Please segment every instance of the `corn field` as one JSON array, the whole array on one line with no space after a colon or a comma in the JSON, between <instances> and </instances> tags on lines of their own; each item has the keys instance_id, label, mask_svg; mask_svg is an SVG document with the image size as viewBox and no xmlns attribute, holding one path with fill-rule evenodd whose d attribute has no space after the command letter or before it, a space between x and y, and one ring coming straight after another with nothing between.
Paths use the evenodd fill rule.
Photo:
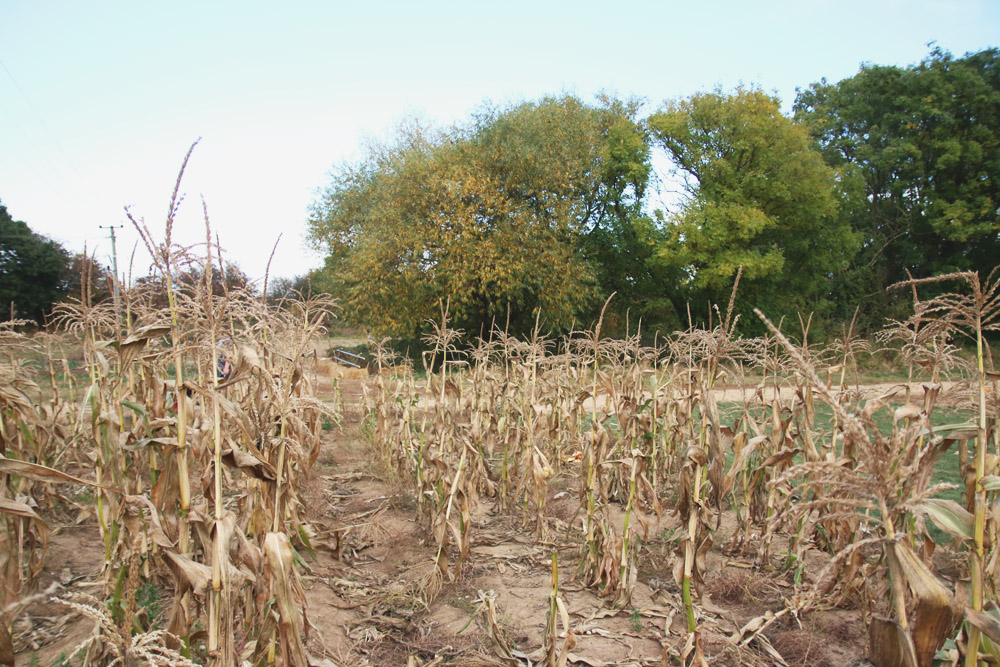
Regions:
<instances>
[{"instance_id":1,"label":"corn field","mask_svg":"<svg viewBox=\"0 0 1000 667\"><path fill-rule=\"evenodd\" d=\"M162 242L143 223L136 222L162 280L122 291L121 303L92 303L88 294L58 308L54 317L64 336L25 338L8 325L3 331L4 379L0 402L3 544L2 559L4 625L0 648L11 654L10 616L42 570L51 527L43 515L65 500L59 489L82 480L64 470L83 475L104 557L96 594L77 592L57 597L59 603L97 623L98 631L68 655L67 663L186 665L209 661L223 665L267 663L307 664L298 602L303 596L295 562L310 546L311 527L303 517L302 478L317 459L322 421L331 409L314 397L302 364L305 353L332 313L333 303L327 299L298 300L288 308L271 308L246 291L212 294L212 272L225 270L206 215L206 241L200 257L170 243L173 219L179 200L175 190ZM29 350L45 356L51 397L42 408L27 397L39 388L25 375L20 356ZM141 612L136 597L149 588L173 592L161 624ZM75 382L59 345L68 338L82 344L87 379ZM183 286L173 277L195 266L204 280Z\"/></svg>"},{"instance_id":2,"label":"corn field","mask_svg":"<svg viewBox=\"0 0 1000 667\"><path fill-rule=\"evenodd\" d=\"M996 285L981 286L976 275L941 277L965 282L972 294L956 293L920 302L911 321L892 323L880 337L899 342L900 360L919 367L928 377L916 392L906 383L874 397L848 384L848 372L871 347L850 332L824 349L808 345L808 322L802 322L798 345L762 315L773 336L751 340L735 336L731 304L715 328L680 331L657 347L642 347L639 336L622 340L601 339L599 326L555 342L538 335L521 342L499 332L464 353L453 345L463 333L447 329L446 311L427 340L426 382L417 382L412 371L378 376L366 397L374 448L399 479L410 479L419 519L437 555L429 586L460 579L477 538L475 517L484 505L515 515L540 545L557 539L579 544L572 558L573 578L617 610L630 610L644 551L654 530L669 525L676 610L684 616L684 641L664 645L664 662L707 664L701 641L707 618L699 603L708 576L706 556L715 546L724 513L733 518L728 542L717 547L761 569L787 571L796 585L785 607L748 622L730 637L735 646L756 645L773 659L784 662L765 637L768 626L785 614L798 618L816 608L862 602L874 664L956 664L961 652L972 664L996 651L995 562L995 519L990 516L991 490L998 488L995 373L986 372L982 332L992 327L997 308ZM929 523L955 539L948 546L966 557L971 588L948 586L934 571L936 546ZM979 419L943 425L931 421L946 376L966 379L951 392ZM954 485L933 483L935 468L944 455L960 456L965 504L936 497ZM553 480L570 479L578 507L569 522L545 514ZM553 631L546 635L542 664L565 665L573 631L566 625L560 647ZM743 400L723 417L714 389L725 380L742 387ZM950 339L963 334L978 342L976 361L962 361ZM805 571L812 552L825 555L821 570ZM555 601L548 614L551 629L559 616ZM831 417L825 425L818 424L821 405ZM384 365L390 356L384 347L377 356Z\"/></svg>"},{"instance_id":3,"label":"corn field","mask_svg":"<svg viewBox=\"0 0 1000 667\"><path fill-rule=\"evenodd\" d=\"M162 240L136 219L160 279L122 290L120 302L93 303L87 293L57 309L57 333L23 335L12 321L0 327L0 665L29 664L21 618L40 602L87 621L90 632L66 648L59 664L88 665L591 665L820 664L773 639L832 609L848 609L861 629L851 640L875 666L1000 663L997 560L1000 555L998 381L985 336L998 328L998 282L972 274L955 274L896 286L913 294L914 316L888 325L874 341L860 339L851 328L822 346L810 342L808 320L768 325L768 337L741 338L732 300L713 322L644 344L640 333L619 340L602 336L601 324L554 339L537 330L523 341L499 329L478 340L450 327L445 303L427 338L420 369L395 356L387 340L374 345L375 372L351 402L336 382L320 394L314 350L336 308L329 297L304 298L273 306L247 290L213 290L212 273L226 268L205 212L205 244L181 249L170 238L179 196L175 188ZM47 551L56 533L80 523L101 563L86 588L53 578ZM504 591L477 588L487 573L535 577L534 618L509 615ZM718 600L755 579L775 579L779 595L749 618L720 609ZM365 562L384 536L391 512L413 538L405 572L366 576L363 566L405 562L401 542ZM903 381L875 394L858 380L860 362L889 355ZM321 456L354 437L366 465L344 474ZM463 616L452 634L436 632L428 619L450 599ZM589 657L586 643L602 633L626 637L617 654ZM325 624L313 615L322 588L345 617ZM364 477L380 486L357 512L351 483ZM656 649L640 655L624 648L641 639ZM73 372L70 349L81 351L85 373ZM922 301L927 284L953 291ZM948 463L958 471L951 483L940 481ZM531 557L505 558L505 543ZM600 626L601 619L617 619L616 632Z\"/></svg>"}]
</instances>

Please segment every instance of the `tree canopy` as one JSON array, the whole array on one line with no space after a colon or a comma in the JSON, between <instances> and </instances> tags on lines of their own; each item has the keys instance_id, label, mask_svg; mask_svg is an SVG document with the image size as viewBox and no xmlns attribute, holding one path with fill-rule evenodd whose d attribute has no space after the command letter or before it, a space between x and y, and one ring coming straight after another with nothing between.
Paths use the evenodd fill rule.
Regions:
<instances>
[{"instance_id":1,"label":"tree canopy","mask_svg":"<svg viewBox=\"0 0 1000 667\"><path fill-rule=\"evenodd\" d=\"M440 129L413 122L402 125L391 139L369 146L361 160L335 168L330 186L315 201L309 224L309 239L328 254L325 267L313 277L313 286L341 296L346 318L379 334L414 340L443 301L450 301L453 324L475 333L495 322L520 332L532 327L537 313L555 330L592 322L609 294L618 293L605 317L606 331L619 335L641 317L647 330L684 326L687 312L700 321L711 315L708 303L724 303L741 269L739 309L762 308L774 317L815 314L820 320L849 319L861 303L871 325L893 311L885 287L907 278L968 269L989 273L1000 257L1000 83L997 48L957 58L937 49L913 67L862 66L858 74L834 84L820 81L799 92L792 117L782 112L779 99L754 88L700 93L667 102L644 119L641 101L602 96L590 104L570 95L480 109L466 122ZM650 197L654 149L662 151L683 194L668 210L658 210ZM743 325L753 327L757 318L745 317Z\"/></svg>"},{"instance_id":2,"label":"tree canopy","mask_svg":"<svg viewBox=\"0 0 1000 667\"><path fill-rule=\"evenodd\" d=\"M89 299L91 303L96 303L113 297L113 271L96 260L93 255L81 253L73 253L68 260L63 281L63 291L65 298L82 300Z\"/></svg>"},{"instance_id":3,"label":"tree canopy","mask_svg":"<svg viewBox=\"0 0 1000 667\"><path fill-rule=\"evenodd\" d=\"M851 222L864 241L853 263L851 279L859 296L883 299L884 286L907 278L908 270L915 278L959 270L977 270L986 275L1000 258L1000 60L1000 50L991 49L957 58L936 48L925 60L911 67L864 65L856 75L832 85L823 80L799 92L794 111L818 140L828 163L861 182L852 204Z\"/></svg>"},{"instance_id":4,"label":"tree canopy","mask_svg":"<svg viewBox=\"0 0 1000 667\"><path fill-rule=\"evenodd\" d=\"M718 91L670 102L648 119L653 141L666 150L687 195L678 212L664 220L666 237L659 250L660 260L679 269L686 278L678 295L703 308L706 301L724 302L738 272L742 267L741 302L767 310L771 315L823 310L829 276L845 267L856 244L849 227L839 211L839 193L836 172L824 163L806 129L780 113L780 100L755 89L739 89L729 95Z\"/></svg>"},{"instance_id":5,"label":"tree canopy","mask_svg":"<svg viewBox=\"0 0 1000 667\"><path fill-rule=\"evenodd\" d=\"M484 108L467 125L436 131L412 123L401 127L393 141L371 147L362 161L336 169L332 182L315 206L310 221L310 239L328 252L324 285L342 292L347 317L368 323L375 331L412 339L442 301L448 301L457 325L476 330L495 322L524 330L539 312L552 327L567 327L597 300L599 274L588 260L584 238L614 227L633 223L648 176L648 149L634 117L635 105L610 100L591 106L569 95L500 108Z\"/></svg>"},{"instance_id":6,"label":"tree canopy","mask_svg":"<svg viewBox=\"0 0 1000 667\"><path fill-rule=\"evenodd\" d=\"M2 319L27 319L42 323L54 303L64 296L66 289L64 281L70 256L60 244L32 231L26 223L14 220L0 202L0 306Z\"/></svg>"}]
</instances>

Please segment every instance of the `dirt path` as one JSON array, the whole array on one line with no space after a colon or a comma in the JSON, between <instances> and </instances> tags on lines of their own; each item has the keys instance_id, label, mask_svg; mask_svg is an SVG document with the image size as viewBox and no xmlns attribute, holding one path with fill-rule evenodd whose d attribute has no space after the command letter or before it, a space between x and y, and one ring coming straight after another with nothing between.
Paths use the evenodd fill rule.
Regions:
<instances>
[{"instance_id":1,"label":"dirt path","mask_svg":"<svg viewBox=\"0 0 1000 667\"><path fill-rule=\"evenodd\" d=\"M892 402L901 404L909 401L922 406L927 384L916 382L884 382L848 386L846 390L850 395L851 400L866 400L882 397ZM776 399L783 403L796 400L798 388L794 385L783 383L776 387L772 384L741 387L732 385L713 390L717 403L747 403L760 402L769 403ZM959 391L963 385L957 382L943 382L939 395L939 404L953 404L960 398ZM599 391L596 400L596 408L598 412L605 411L610 404L610 395ZM425 395L418 400L417 407L423 411L434 407L436 399ZM595 398L586 398L582 404L584 413L593 410L595 406ZM647 392L643 395L648 398L652 395Z\"/></svg>"},{"instance_id":2,"label":"dirt path","mask_svg":"<svg viewBox=\"0 0 1000 667\"><path fill-rule=\"evenodd\" d=\"M313 649L342 664L382 666L414 664L499 665L484 606L487 599L493 600L502 637L520 655L538 659L545 627L553 551L560 564L560 591L569 612L575 640L570 665L661 665L665 649L679 649L687 636L679 593L672 576L674 518L644 515L649 525L635 593L629 606L617 611L573 577L580 547L574 471L552 481L546 509L553 528L549 542L537 543L533 531L496 512L487 498L474 522L472 555L459 579L437 581L438 593L425 605L436 555L417 519L413 498L405 482L387 477L371 460L368 446L358 430L360 386L341 383L348 411L343 430L330 433L309 495L324 530L326 544L308 579L309 618L316 628ZM709 553L709 579L700 605L706 651L717 665L769 665L774 663L760 648L732 646L727 637L764 611L781 609L793 586L785 577L752 568L751 558L728 557L715 548ZM801 624L777 622L766 634L790 665L858 665L864 655L864 632L858 610L834 610L810 614ZM715 537L718 545L727 545L735 523L727 516Z\"/></svg>"},{"instance_id":3,"label":"dirt path","mask_svg":"<svg viewBox=\"0 0 1000 667\"><path fill-rule=\"evenodd\" d=\"M921 404L925 393L925 384L918 382L885 382L854 385L849 385L847 391L860 398L869 399L882 396L891 397L892 402L903 402L909 397L911 401ZM784 384L776 388L772 385L749 387L745 388L730 386L715 391L716 400L720 402L741 402L757 400L771 401L776 398L783 402L796 398L797 387ZM960 385L956 382L943 382L941 386L940 396L945 397L953 396Z\"/></svg>"}]
</instances>

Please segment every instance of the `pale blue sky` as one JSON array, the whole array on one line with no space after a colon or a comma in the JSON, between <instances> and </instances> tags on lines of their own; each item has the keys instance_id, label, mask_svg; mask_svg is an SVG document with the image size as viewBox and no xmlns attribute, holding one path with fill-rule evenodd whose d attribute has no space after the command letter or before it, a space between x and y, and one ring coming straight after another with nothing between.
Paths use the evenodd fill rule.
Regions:
<instances>
[{"instance_id":1,"label":"pale blue sky","mask_svg":"<svg viewBox=\"0 0 1000 667\"><path fill-rule=\"evenodd\" d=\"M182 241L196 243L204 238L199 195L205 196L213 224L230 256L253 277L261 277L273 242L283 232L272 271L276 275L300 274L321 263L302 243L308 206L334 164L357 158L365 139L386 135L404 116L417 114L437 124L461 120L485 100L504 102L570 91L589 99L601 89L642 96L653 109L663 101L710 89L751 83L778 93L789 109L796 89L826 76L832 82L856 73L861 62L909 65L928 55L930 41L958 55L1000 44L1000 2L993 0L912 0L733 2L444 2L107 2L0 0L0 93L0 198L15 218L77 250L98 244L98 258L107 259L110 244L98 226L125 222L122 207L128 204L159 233L179 163L192 140L202 136L183 187L187 195L176 231ZM119 244L119 259L125 264L136 237L126 223ZM149 260L139 257L136 271L144 274Z\"/></svg>"}]
</instances>

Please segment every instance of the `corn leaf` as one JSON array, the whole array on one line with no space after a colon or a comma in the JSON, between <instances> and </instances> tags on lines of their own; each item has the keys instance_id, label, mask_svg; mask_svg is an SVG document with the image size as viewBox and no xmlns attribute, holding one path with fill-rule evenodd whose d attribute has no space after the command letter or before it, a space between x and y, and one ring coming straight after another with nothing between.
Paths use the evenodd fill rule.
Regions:
<instances>
[{"instance_id":1,"label":"corn leaf","mask_svg":"<svg viewBox=\"0 0 1000 667\"><path fill-rule=\"evenodd\" d=\"M930 499L919 505L920 509L924 511L941 530L958 539L973 540L974 520L973 515L955 501L942 499Z\"/></svg>"},{"instance_id":2,"label":"corn leaf","mask_svg":"<svg viewBox=\"0 0 1000 667\"><path fill-rule=\"evenodd\" d=\"M994 643L1000 643L1000 611L995 604L991 603L982 612L974 610L970 607L965 607L965 616L969 623L978 629Z\"/></svg>"},{"instance_id":3,"label":"corn leaf","mask_svg":"<svg viewBox=\"0 0 1000 667\"><path fill-rule=\"evenodd\" d=\"M17 475L45 482L67 482L81 484L113 491L117 493L123 493L118 489L84 480L42 465L21 461L0 456L0 473Z\"/></svg>"}]
</instances>

